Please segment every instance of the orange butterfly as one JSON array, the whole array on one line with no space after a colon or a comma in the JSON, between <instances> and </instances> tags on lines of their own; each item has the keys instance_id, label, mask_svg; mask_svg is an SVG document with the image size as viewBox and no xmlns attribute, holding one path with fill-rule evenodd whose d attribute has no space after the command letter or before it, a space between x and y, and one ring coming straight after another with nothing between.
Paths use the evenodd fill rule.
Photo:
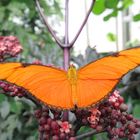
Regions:
<instances>
[{"instance_id":1,"label":"orange butterfly","mask_svg":"<svg viewBox=\"0 0 140 140\"><path fill-rule=\"evenodd\" d=\"M68 72L60 69L47 66L39 65L25 65L21 63L0 63L0 79L13 83L26 89L34 96L41 101L47 105L53 107L64 109L74 109L76 105L79 108L83 108L91 106L96 104L106 97L115 87L123 76L131 70L138 66L140 63L140 48L135 48L122 51L113 55L108 56L95 61L77 70L73 67L75 66L70 66Z\"/></svg>"}]
</instances>

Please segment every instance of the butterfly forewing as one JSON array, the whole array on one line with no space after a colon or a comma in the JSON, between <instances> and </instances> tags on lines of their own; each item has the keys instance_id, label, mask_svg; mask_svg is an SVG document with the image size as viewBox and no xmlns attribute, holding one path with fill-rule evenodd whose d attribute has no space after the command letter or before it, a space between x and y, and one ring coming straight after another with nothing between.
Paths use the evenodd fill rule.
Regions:
<instances>
[{"instance_id":1,"label":"butterfly forewing","mask_svg":"<svg viewBox=\"0 0 140 140\"><path fill-rule=\"evenodd\" d=\"M100 101L110 93L118 83L123 76L131 70L138 66L140 63L140 48L136 48L132 49L129 49L113 55L102 58L83 67L78 70L78 78L77 91L79 102L78 100L79 106L79 107L83 107L90 106L90 105L98 103Z\"/></svg>"},{"instance_id":2,"label":"butterfly forewing","mask_svg":"<svg viewBox=\"0 0 140 140\"><path fill-rule=\"evenodd\" d=\"M0 76L3 81L3 79L9 82L13 83L26 89L34 96L41 101L47 105L50 105L51 107L55 107L63 109L69 109L73 108L73 105L71 99L71 88L70 84L67 79L67 73L64 71L56 68L39 65L31 65L23 66L22 64L18 63L7 63L3 64L0 64Z\"/></svg>"}]
</instances>

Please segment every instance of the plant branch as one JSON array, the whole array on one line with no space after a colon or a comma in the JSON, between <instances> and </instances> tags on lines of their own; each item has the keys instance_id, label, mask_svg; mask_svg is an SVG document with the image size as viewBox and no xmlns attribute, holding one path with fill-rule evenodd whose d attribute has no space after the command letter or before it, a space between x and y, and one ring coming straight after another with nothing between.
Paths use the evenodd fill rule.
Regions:
<instances>
[{"instance_id":1,"label":"plant branch","mask_svg":"<svg viewBox=\"0 0 140 140\"><path fill-rule=\"evenodd\" d=\"M64 47L63 50L63 56L64 64L63 65L65 70L67 70L69 66L70 58L70 50L68 46L69 46L69 30L68 26L69 16L69 0L65 0L65 32L64 45L68 47Z\"/></svg>"},{"instance_id":2,"label":"plant branch","mask_svg":"<svg viewBox=\"0 0 140 140\"><path fill-rule=\"evenodd\" d=\"M81 32L83 29L83 28L85 25L92 10L95 2L95 0L92 0L91 5L88 11L84 20L79 29L77 33L72 41L69 46L72 47L75 42L79 36Z\"/></svg>"},{"instance_id":3,"label":"plant branch","mask_svg":"<svg viewBox=\"0 0 140 140\"><path fill-rule=\"evenodd\" d=\"M68 24L69 20L69 0L66 0L65 3L65 32L64 45L67 46L69 45L69 28ZM64 47L63 50L63 59L64 63L63 66L65 70L68 70L70 61L70 51L69 47ZM68 121L69 117L69 112L68 111L64 111L63 116L63 120Z\"/></svg>"},{"instance_id":4,"label":"plant branch","mask_svg":"<svg viewBox=\"0 0 140 140\"><path fill-rule=\"evenodd\" d=\"M64 47L64 44L62 44L58 37L56 35L51 27L48 22L46 17L43 12L39 3L39 0L35 0L36 5L39 12L41 16L41 17L43 20L48 30L55 40L57 44L61 47Z\"/></svg>"},{"instance_id":5,"label":"plant branch","mask_svg":"<svg viewBox=\"0 0 140 140\"><path fill-rule=\"evenodd\" d=\"M48 22L46 17L43 12L39 3L39 0L35 0L36 5L39 12L48 30L51 34L55 40L58 45L62 48L68 47L66 48L71 48L79 36L88 19L89 16L93 8L95 1L96 0L92 0L91 5L85 17L85 18L80 27L74 38L71 42L70 44L68 39L67 41L69 42L66 44L65 43L63 44L56 35L51 27ZM65 20L65 36L67 32L68 35L68 12L66 9ZM68 9L67 7L64 8ZM65 0L68 1L70 0ZM67 1L66 3L68 3ZM67 4L66 6L68 6Z\"/></svg>"},{"instance_id":6,"label":"plant branch","mask_svg":"<svg viewBox=\"0 0 140 140\"><path fill-rule=\"evenodd\" d=\"M98 134L106 131L104 130L103 130L99 132L95 131L97 130L91 130L93 131L89 131L83 134L76 136L76 140L83 140L83 139L91 136L97 134Z\"/></svg>"}]
</instances>

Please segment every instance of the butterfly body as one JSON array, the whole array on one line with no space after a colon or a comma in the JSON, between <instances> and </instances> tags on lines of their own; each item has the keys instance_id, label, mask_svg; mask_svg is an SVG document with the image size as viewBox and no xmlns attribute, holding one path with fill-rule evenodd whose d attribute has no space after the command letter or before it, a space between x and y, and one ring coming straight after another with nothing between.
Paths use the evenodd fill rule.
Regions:
<instances>
[{"instance_id":1,"label":"butterfly body","mask_svg":"<svg viewBox=\"0 0 140 140\"><path fill-rule=\"evenodd\" d=\"M114 55L107 56L90 63L83 67L77 70L74 66L70 66L70 68L66 71L56 68L48 66L39 65L31 64L25 65L21 63L0 63L0 80L4 80L11 83L15 84L24 88L33 96L45 104L50 107L62 109L74 109L75 107L80 108L86 108L95 105L105 99L113 90L119 82L123 76L131 70L135 68L140 65L140 47L136 47L138 48L134 48L122 51Z\"/></svg>"},{"instance_id":2,"label":"butterfly body","mask_svg":"<svg viewBox=\"0 0 140 140\"><path fill-rule=\"evenodd\" d=\"M77 106L78 99L77 94L77 73L76 69L72 64L69 68L67 73L69 82L70 82L71 87L72 101L75 106Z\"/></svg>"},{"instance_id":3,"label":"butterfly body","mask_svg":"<svg viewBox=\"0 0 140 140\"><path fill-rule=\"evenodd\" d=\"M70 80L71 85L75 85L77 81L77 73L76 69L72 64L69 68L67 74L69 82Z\"/></svg>"}]
</instances>

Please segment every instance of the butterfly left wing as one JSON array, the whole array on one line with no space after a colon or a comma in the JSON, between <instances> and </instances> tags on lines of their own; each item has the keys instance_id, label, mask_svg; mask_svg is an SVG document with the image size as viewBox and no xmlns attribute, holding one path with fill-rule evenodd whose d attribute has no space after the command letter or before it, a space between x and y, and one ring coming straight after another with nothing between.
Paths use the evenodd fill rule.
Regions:
<instances>
[{"instance_id":1,"label":"butterfly left wing","mask_svg":"<svg viewBox=\"0 0 140 140\"><path fill-rule=\"evenodd\" d=\"M20 63L1 63L0 66L0 80L4 80L22 87L27 90L34 96L38 99L46 104L52 107L64 109L69 109L73 108L73 106L71 98L71 87L67 79L67 73L63 70L57 68L40 65L32 65L34 64L28 65Z\"/></svg>"},{"instance_id":2,"label":"butterfly left wing","mask_svg":"<svg viewBox=\"0 0 140 140\"><path fill-rule=\"evenodd\" d=\"M78 76L77 85L77 94L78 102L77 106L82 108L83 107L94 105L99 102L103 99L112 91L123 76L131 70L138 66L140 63L140 48L133 48L131 49L125 50L110 56L104 57L83 67L78 70L77 72Z\"/></svg>"}]
</instances>

